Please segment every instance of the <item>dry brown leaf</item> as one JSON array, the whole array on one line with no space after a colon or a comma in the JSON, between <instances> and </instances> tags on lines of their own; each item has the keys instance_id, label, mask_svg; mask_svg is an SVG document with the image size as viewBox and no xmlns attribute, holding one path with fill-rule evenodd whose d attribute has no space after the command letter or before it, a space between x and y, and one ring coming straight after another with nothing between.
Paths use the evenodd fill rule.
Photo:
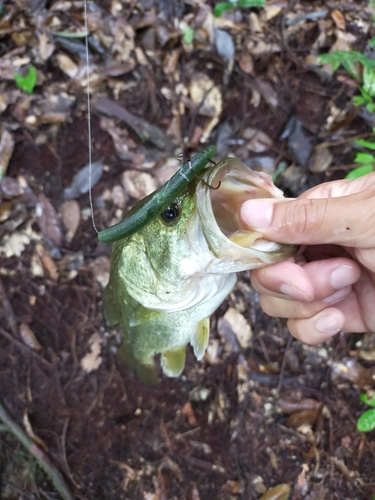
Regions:
<instances>
[{"instance_id":1,"label":"dry brown leaf","mask_svg":"<svg viewBox=\"0 0 375 500\"><path fill-rule=\"evenodd\" d=\"M310 409L308 410L302 410L294 413L290 415L286 421L286 425L292 427L297 428L303 425L314 425L318 418L320 413L320 409Z\"/></svg>"},{"instance_id":2,"label":"dry brown leaf","mask_svg":"<svg viewBox=\"0 0 375 500\"><path fill-rule=\"evenodd\" d=\"M10 160L12 156L15 144L14 138L12 134L7 130L3 127L0 127L0 132L1 136L0 141L0 178L5 176Z\"/></svg>"},{"instance_id":3,"label":"dry brown leaf","mask_svg":"<svg viewBox=\"0 0 375 500\"><path fill-rule=\"evenodd\" d=\"M189 91L192 102L195 104L198 110L199 114L213 118L205 124L204 130L202 135L201 142L206 142L211 132L218 122L222 109L222 95L219 87L215 85L213 80L208 75L201 73L195 73L192 79L189 87Z\"/></svg>"},{"instance_id":4,"label":"dry brown leaf","mask_svg":"<svg viewBox=\"0 0 375 500\"><path fill-rule=\"evenodd\" d=\"M318 173L325 172L329 167L333 161L333 157L328 147L324 144L316 146L313 152L309 162L309 170L314 173Z\"/></svg>"},{"instance_id":5,"label":"dry brown leaf","mask_svg":"<svg viewBox=\"0 0 375 500\"><path fill-rule=\"evenodd\" d=\"M246 142L245 144L248 149L255 152L264 152L268 150L272 147L272 140L266 133L251 127L247 127L243 132L243 137Z\"/></svg>"},{"instance_id":6,"label":"dry brown leaf","mask_svg":"<svg viewBox=\"0 0 375 500\"><path fill-rule=\"evenodd\" d=\"M5 202L0 203L0 222L2 222L8 219L11 213L11 203L7 201L3 201Z\"/></svg>"},{"instance_id":7,"label":"dry brown leaf","mask_svg":"<svg viewBox=\"0 0 375 500\"><path fill-rule=\"evenodd\" d=\"M49 238L56 246L60 246L62 237L59 221L55 210L48 198L41 193L38 198L40 210L39 215L39 225L42 233L45 238Z\"/></svg>"},{"instance_id":8,"label":"dry brown leaf","mask_svg":"<svg viewBox=\"0 0 375 500\"><path fill-rule=\"evenodd\" d=\"M317 410L321 408L322 404L321 402L311 398L304 398L298 401L295 400L281 399L278 402L278 406L283 413L290 414L303 410Z\"/></svg>"},{"instance_id":9,"label":"dry brown leaf","mask_svg":"<svg viewBox=\"0 0 375 500\"><path fill-rule=\"evenodd\" d=\"M8 199L9 199L20 196L23 192L23 190L18 180L11 177L3 177L0 182L0 192L3 198Z\"/></svg>"},{"instance_id":10,"label":"dry brown leaf","mask_svg":"<svg viewBox=\"0 0 375 500\"><path fill-rule=\"evenodd\" d=\"M308 464L302 464L302 470L300 474L299 474L295 483L294 490L296 492L304 499L309 489L309 485L308 481L306 477L307 472L310 470Z\"/></svg>"},{"instance_id":11,"label":"dry brown leaf","mask_svg":"<svg viewBox=\"0 0 375 500\"><path fill-rule=\"evenodd\" d=\"M51 41L46 33L42 33L39 38L39 52L40 56L43 61L47 61L53 53L55 49L55 44Z\"/></svg>"},{"instance_id":12,"label":"dry brown leaf","mask_svg":"<svg viewBox=\"0 0 375 500\"><path fill-rule=\"evenodd\" d=\"M181 414L187 417L187 418L189 425L193 426L197 426L197 422L194 411L190 402L186 402L188 403L185 403L181 410Z\"/></svg>"},{"instance_id":13,"label":"dry brown leaf","mask_svg":"<svg viewBox=\"0 0 375 500\"><path fill-rule=\"evenodd\" d=\"M200 500L200 497L198 489L196 484L195 483L191 483L189 487L188 493L187 496L187 500Z\"/></svg>"},{"instance_id":14,"label":"dry brown leaf","mask_svg":"<svg viewBox=\"0 0 375 500\"><path fill-rule=\"evenodd\" d=\"M266 102L271 108L271 109L275 109L277 108L279 104L278 97L277 93L274 88L270 83L266 81L261 79L257 79L256 82L259 90L262 96Z\"/></svg>"},{"instance_id":15,"label":"dry brown leaf","mask_svg":"<svg viewBox=\"0 0 375 500\"><path fill-rule=\"evenodd\" d=\"M59 268L61 279L64 282L69 281L73 279L77 276L79 269L83 266L84 262L83 253L79 252L75 254L66 254L63 258L59 263Z\"/></svg>"},{"instance_id":16,"label":"dry brown leaf","mask_svg":"<svg viewBox=\"0 0 375 500\"><path fill-rule=\"evenodd\" d=\"M346 26L345 20L344 16L341 11L337 10L334 10L331 12L331 16L333 20L337 27L341 30L345 30Z\"/></svg>"},{"instance_id":17,"label":"dry brown leaf","mask_svg":"<svg viewBox=\"0 0 375 500\"><path fill-rule=\"evenodd\" d=\"M42 346L41 345L35 336L35 335L28 325L24 323L21 323L19 329L19 333L21 338L25 345L26 345L31 349L37 351L42 350Z\"/></svg>"},{"instance_id":18,"label":"dry brown leaf","mask_svg":"<svg viewBox=\"0 0 375 500\"><path fill-rule=\"evenodd\" d=\"M75 200L68 200L62 204L60 210L62 221L64 226L67 231L66 236L67 241L70 242L73 238L79 226L80 220L80 208L78 202Z\"/></svg>"},{"instance_id":19,"label":"dry brown leaf","mask_svg":"<svg viewBox=\"0 0 375 500\"><path fill-rule=\"evenodd\" d=\"M375 387L375 368L368 368L368 369L364 367L354 359L345 358L340 362L329 362L332 371L331 375L332 381L337 383L337 381L341 378L345 379L355 384L364 389L371 388Z\"/></svg>"},{"instance_id":20,"label":"dry brown leaf","mask_svg":"<svg viewBox=\"0 0 375 500\"><path fill-rule=\"evenodd\" d=\"M90 338L88 342L89 348L89 352L81 359L80 364L81 368L87 373L91 373L92 371L97 370L100 366L102 362L101 349L103 341L99 334L100 333L94 333Z\"/></svg>"},{"instance_id":21,"label":"dry brown leaf","mask_svg":"<svg viewBox=\"0 0 375 500\"><path fill-rule=\"evenodd\" d=\"M47 273L51 279L52 281L57 282L59 277L59 273L56 265L54 261L50 255L46 252L43 251L43 252L40 256L41 261L43 266L43 268Z\"/></svg>"},{"instance_id":22,"label":"dry brown leaf","mask_svg":"<svg viewBox=\"0 0 375 500\"><path fill-rule=\"evenodd\" d=\"M224 315L224 319L229 323L239 342L242 348L246 349L251 345L252 333L251 327L245 317L233 307L230 307Z\"/></svg>"},{"instance_id":23,"label":"dry brown leaf","mask_svg":"<svg viewBox=\"0 0 375 500\"><path fill-rule=\"evenodd\" d=\"M60 54L56 54L55 60L56 60L57 65L63 73L64 73L72 79L73 79L77 76L78 72L78 67L75 63L70 57L65 54L59 53Z\"/></svg>"},{"instance_id":24,"label":"dry brown leaf","mask_svg":"<svg viewBox=\"0 0 375 500\"><path fill-rule=\"evenodd\" d=\"M287 484L280 484L276 486L271 488L270 488L261 496L259 500L288 500L290 491L290 486Z\"/></svg>"},{"instance_id":25,"label":"dry brown leaf","mask_svg":"<svg viewBox=\"0 0 375 500\"><path fill-rule=\"evenodd\" d=\"M239 57L239 65L244 73L248 74L252 74L253 72L254 66L254 62L252 56L247 52L243 52Z\"/></svg>"},{"instance_id":26,"label":"dry brown leaf","mask_svg":"<svg viewBox=\"0 0 375 500\"><path fill-rule=\"evenodd\" d=\"M128 196L132 197L138 200L139 199L143 198L153 192L157 188L155 180L152 175L146 172L140 172L136 170L128 170L123 173L122 178L122 182L125 192Z\"/></svg>"}]
</instances>

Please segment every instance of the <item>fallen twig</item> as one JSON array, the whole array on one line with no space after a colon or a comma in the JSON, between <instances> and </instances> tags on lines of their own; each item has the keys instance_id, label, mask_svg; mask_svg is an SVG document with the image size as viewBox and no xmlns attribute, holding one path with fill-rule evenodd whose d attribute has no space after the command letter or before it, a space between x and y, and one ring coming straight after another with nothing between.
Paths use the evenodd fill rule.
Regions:
<instances>
[{"instance_id":1,"label":"fallen twig","mask_svg":"<svg viewBox=\"0 0 375 500\"><path fill-rule=\"evenodd\" d=\"M74 500L74 498L70 492L68 487L63 477L59 471L50 461L48 457L34 442L31 438L27 436L20 426L14 422L12 420L7 413L0 402L0 419L6 427L8 431L12 433L33 456L39 465L45 472L52 482L58 492L64 500Z\"/></svg>"}]
</instances>

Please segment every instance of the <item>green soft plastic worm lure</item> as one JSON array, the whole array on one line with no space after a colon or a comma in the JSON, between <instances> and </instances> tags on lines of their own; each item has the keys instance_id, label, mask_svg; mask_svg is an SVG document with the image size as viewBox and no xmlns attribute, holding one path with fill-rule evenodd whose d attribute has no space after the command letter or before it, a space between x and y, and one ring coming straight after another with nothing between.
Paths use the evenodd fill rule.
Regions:
<instances>
[{"instance_id":1,"label":"green soft plastic worm lure","mask_svg":"<svg viewBox=\"0 0 375 500\"><path fill-rule=\"evenodd\" d=\"M132 235L142 228L166 210L173 201L178 198L190 183L201 173L208 163L216 154L216 146L209 146L201 152L197 154L177 171L168 182L152 193L138 202L129 212L123 220L115 225L103 230L99 232L98 237L99 241L106 243L110 243L115 242Z\"/></svg>"}]
</instances>

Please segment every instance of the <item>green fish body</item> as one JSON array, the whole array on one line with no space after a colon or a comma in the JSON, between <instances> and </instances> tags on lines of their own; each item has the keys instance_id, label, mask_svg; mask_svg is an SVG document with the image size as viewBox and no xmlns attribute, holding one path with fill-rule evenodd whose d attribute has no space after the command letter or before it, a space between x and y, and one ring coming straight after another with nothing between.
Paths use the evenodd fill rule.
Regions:
<instances>
[{"instance_id":1,"label":"green fish body","mask_svg":"<svg viewBox=\"0 0 375 500\"><path fill-rule=\"evenodd\" d=\"M111 261L110 279L103 295L103 308L108 325L120 325L123 333L123 345L121 351L125 361L133 367L140 378L148 382L154 377L154 356L160 353L162 369L165 375L172 377L180 375L184 368L186 346L190 343L198 360L203 357L209 338L209 318L233 288L236 280L236 272L251 269L287 259L298 250L294 245L282 245L262 239L262 235L244 228L239 217L239 209L245 200L255 197L282 197L282 192L275 187L268 176L254 172L234 158L227 158L214 166L206 169L202 178L191 182L168 209L130 236L114 243Z\"/></svg>"}]
</instances>

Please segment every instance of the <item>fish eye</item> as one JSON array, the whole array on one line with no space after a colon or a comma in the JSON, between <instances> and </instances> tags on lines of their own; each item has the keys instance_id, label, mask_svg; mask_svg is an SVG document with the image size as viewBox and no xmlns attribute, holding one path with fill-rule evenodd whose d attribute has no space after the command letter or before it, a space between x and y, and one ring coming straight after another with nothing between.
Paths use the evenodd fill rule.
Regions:
<instances>
[{"instance_id":1,"label":"fish eye","mask_svg":"<svg viewBox=\"0 0 375 500\"><path fill-rule=\"evenodd\" d=\"M170 224L174 222L179 216L179 208L177 204L173 204L170 206L162 212L161 216L164 222L168 224Z\"/></svg>"}]
</instances>

